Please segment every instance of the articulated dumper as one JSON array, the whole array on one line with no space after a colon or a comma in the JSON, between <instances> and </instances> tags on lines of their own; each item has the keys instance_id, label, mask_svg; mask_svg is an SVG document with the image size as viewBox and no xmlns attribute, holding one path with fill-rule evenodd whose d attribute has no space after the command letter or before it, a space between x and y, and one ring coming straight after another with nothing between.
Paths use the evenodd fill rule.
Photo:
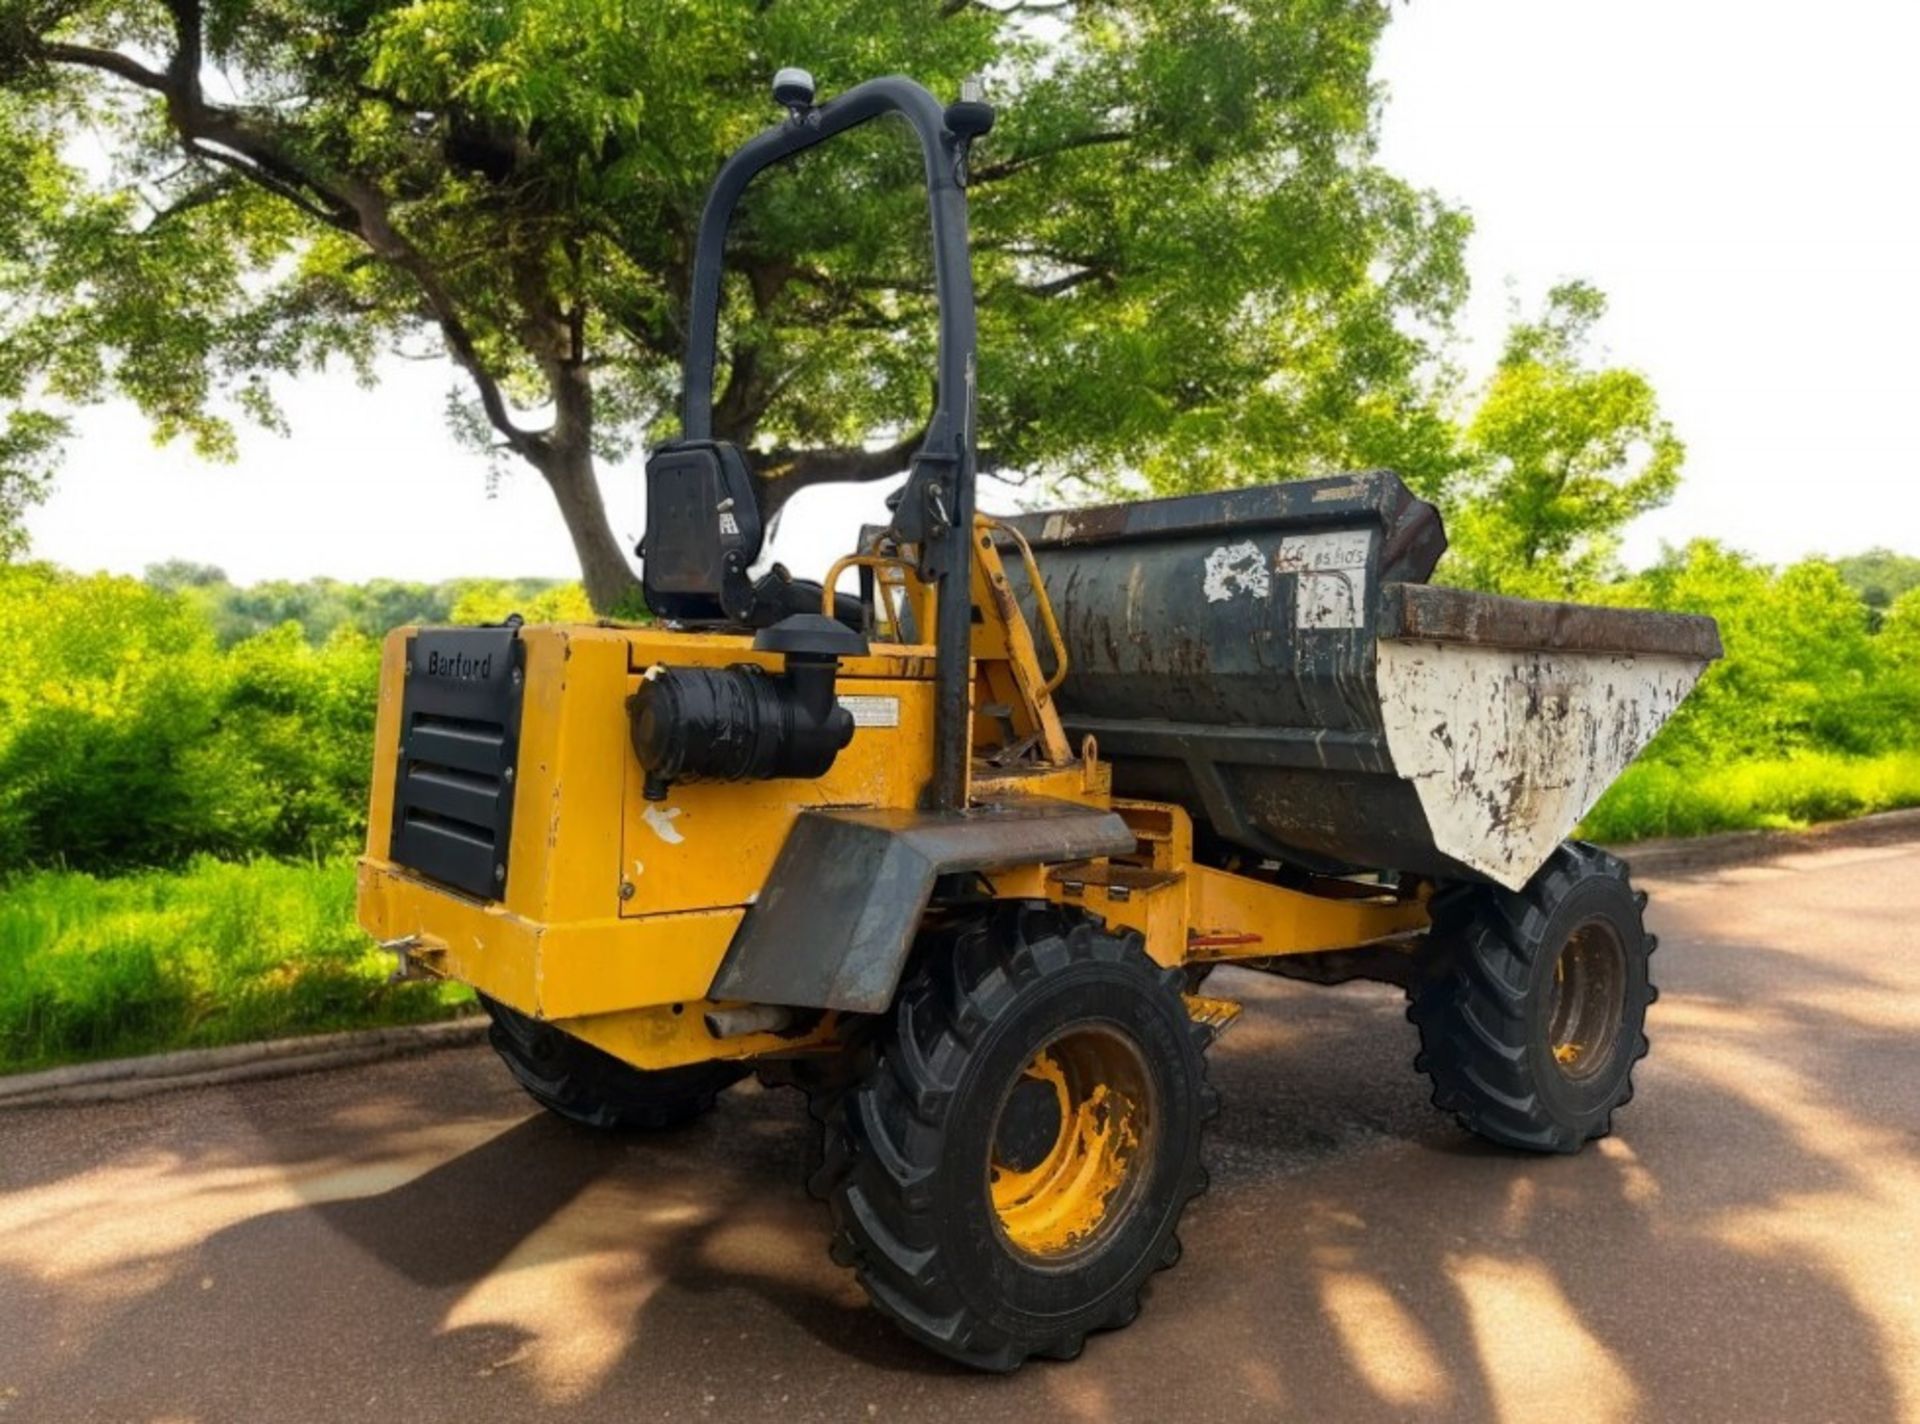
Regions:
<instances>
[{"instance_id":1,"label":"articulated dumper","mask_svg":"<svg viewBox=\"0 0 1920 1424\"><path fill-rule=\"evenodd\" d=\"M1222 963L1324 983L1365 976L1403 986L1435 1104L1473 1132L1512 1148L1567 1153L1608 1132L1644 1053L1653 941L1622 862L1566 835L1721 653L1711 619L1491 597L1428 583L1446 542L1438 513L1385 471L997 519L975 511L975 316L966 227L967 152L994 116L975 96L945 106L911 80L880 78L816 106L809 77L783 70L774 90L788 117L745 144L718 174L697 234L680 436L647 460L643 588L656 622L399 629L385 643L368 850L359 868L359 918L412 975L446 976L478 991L500 1056L538 1104L588 1129L669 1129L699 1116L746 1073L806 1090L823 1135L809 1185L832 1209L834 1258L854 1271L876 1307L933 1350L989 1371L1079 1352L1087 1334L1130 1322L1148 1276L1178 1259L1181 1214L1206 1185L1201 1133L1217 1109L1205 1052L1240 1010L1206 983ZM713 434L713 387L725 241L736 201L760 171L883 115L906 120L924 156L940 314L935 409L887 523L860 531L820 584L756 570L765 532L748 454Z\"/></svg>"}]
</instances>

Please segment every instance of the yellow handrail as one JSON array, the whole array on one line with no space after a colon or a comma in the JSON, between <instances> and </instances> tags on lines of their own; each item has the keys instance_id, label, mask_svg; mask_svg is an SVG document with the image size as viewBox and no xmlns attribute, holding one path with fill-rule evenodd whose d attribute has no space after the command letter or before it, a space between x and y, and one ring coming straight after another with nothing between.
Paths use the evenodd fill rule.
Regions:
<instances>
[{"instance_id":1,"label":"yellow handrail","mask_svg":"<svg viewBox=\"0 0 1920 1424\"><path fill-rule=\"evenodd\" d=\"M875 585L882 598L884 615L897 641L904 641L905 636L896 599L896 586L879 576L879 570L889 566L901 568L911 574L914 567L911 561L894 555L855 553L843 557L832 565L823 584L822 612L830 617L834 614L836 585L847 569L855 567L870 567L876 571Z\"/></svg>"},{"instance_id":2,"label":"yellow handrail","mask_svg":"<svg viewBox=\"0 0 1920 1424\"><path fill-rule=\"evenodd\" d=\"M1007 535L1017 546L1033 593L1041 624L1050 642L1056 663L1055 669L1043 684L1043 691L1050 696L1063 682L1070 667L1067 649L1039 568L1028 542L1018 529L990 516L980 515L975 517L979 524Z\"/></svg>"}]
</instances>

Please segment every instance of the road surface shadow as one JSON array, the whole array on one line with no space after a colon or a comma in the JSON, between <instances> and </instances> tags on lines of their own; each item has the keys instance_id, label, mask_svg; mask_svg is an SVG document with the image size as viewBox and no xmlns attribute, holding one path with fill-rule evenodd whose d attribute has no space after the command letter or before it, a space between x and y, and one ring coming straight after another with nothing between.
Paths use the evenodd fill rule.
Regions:
<instances>
[{"instance_id":1,"label":"road surface shadow","mask_svg":"<svg viewBox=\"0 0 1920 1424\"><path fill-rule=\"evenodd\" d=\"M609 1229L549 1237L542 1249L600 1251L623 1217L632 1218L631 1250L645 1249L645 1272L671 1291L697 1297L745 1291L774 1307L818 1341L863 1363L919 1373L954 1375L958 1368L910 1344L847 1292L823 1292L814 1281L717 1262L714 1239L729 1233L768 1231L806 1240L823 1252L827 1214L797 1190L809 1126L798 1094L768 1093L749 1086L730 1095L724 1110L705 1123L642 1137L596 1135L541 1112L386 1193L314 1204L319 1218L387 1266L425 1288L472 1287L503 1268L562 1211L598 1183L615 1188L599 1196ZM645 1207L661 1201L671 1204L664 1224Z\"/></svg>"},{"instance_id":2,"label":"road surface shadow","mask_svg":"<svg viewBox=\"0 0 1920 1424\"><path fill-rule=\"evenodd\" d=\"M1693 924L1694 950L1659 965L1670 990L1651 1023L1657 1047L1615 1138L1571 1159L1510 1155L1466 1137L1427 1106L1397 994L1365 985L1322 991L1233 971L1216 982L1249 1002L1245 1023L1216 1050L1214 1073L1227 1105L1208 1144L1215 1185L1186 1220L1184 1264L1155 1278L1136 1326L1092 1341L1083 1360L989 1381L950 1367L893 1332L825 1256L826 1214L799 1187L812 1126L796 1094L742 1088L701 1124L657 1138L602 1138L528 1111L482 1053L457 1053L294 1085L252 1085L222 1101L244 1128L196 1154L163 1125L135 1136L140 1154L173 1153L124 1197L128 1212L155 1202L153 1249L60 1268L56 1217L23 1216L16 1249L0 1251L0 1391L14 1387L21 1418L333 1419L400 1412L418 1419L553 1413L584 1421L663 1413L730 1418L940 1417L983 1404L1094 1418L1529 1418L1552 1411L1595 1418L1898 1419L1915 1343L1874 1309L1875 1252L1895 1249L1887 1197L1915 1179L1912 1097L1882 1101L1890 1065L1913 1083L1913 1039L1870 1011L1889 992L1887 967L1712 942L1711 927ZM248 1162L268 1164L275 1192L173 1245L162 1213L212 1211ZM75 1230L95 1232L89 1176L36 1170L6 1200L75 1197Z\"/></svg>"}]
</instances>

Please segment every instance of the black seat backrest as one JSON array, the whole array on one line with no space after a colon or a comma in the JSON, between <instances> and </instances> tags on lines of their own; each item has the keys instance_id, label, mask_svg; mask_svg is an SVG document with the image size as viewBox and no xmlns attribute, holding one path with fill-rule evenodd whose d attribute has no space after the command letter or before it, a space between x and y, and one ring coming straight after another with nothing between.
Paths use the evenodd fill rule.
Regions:
<instances>
[{"instance_id":1,"label":"black seat backrest","mask_svg":"<svg viewBox=\"0 0 1920 1424\"><path fill-rule=\"evenodd\" d=\"M647 461L647 521L639 551L643 560L643 592L649 609L658 616L679 621L738 620L753 600L748 570L760 553L764 531L749 471L739 449L723 441L676 442L659 447Z\"/></svg>"}]
</instances>

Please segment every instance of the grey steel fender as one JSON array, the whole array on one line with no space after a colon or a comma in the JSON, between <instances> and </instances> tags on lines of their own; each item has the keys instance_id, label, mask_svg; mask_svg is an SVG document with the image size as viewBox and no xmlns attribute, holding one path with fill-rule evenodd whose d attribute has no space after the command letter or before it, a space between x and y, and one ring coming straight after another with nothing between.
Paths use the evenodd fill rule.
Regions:
<instances>
[{"instance_id":1,"label":"grey steel fender","mask_svg":"<svg viewBox=\"0 0 1920 1424\"><path fill-rule=\"evenodd\" d=\"M937 879L945 874L1070 861L1131 852L1136 840L1121 816L1072 802L1035 798L955 812L841 809L803 812L797 819L757 899L737 932L709 991L713 999L879 1013L888 1007Z\"/></svg>"}]
</instances>

